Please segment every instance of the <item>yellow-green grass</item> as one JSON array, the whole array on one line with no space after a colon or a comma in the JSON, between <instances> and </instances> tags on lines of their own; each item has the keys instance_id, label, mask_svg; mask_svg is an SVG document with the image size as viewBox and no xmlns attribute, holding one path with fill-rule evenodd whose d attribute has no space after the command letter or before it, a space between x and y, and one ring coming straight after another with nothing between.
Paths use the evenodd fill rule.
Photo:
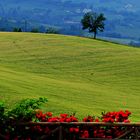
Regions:
<instances>
[{"instance_id":1,"label":"yellow-green grass","mask_svg":"<svg viewBox=\"0 0 140 140\"><path fill-rule=\"evenodd\" d=\"M54 112L55 114L62 113L76 113L78 117L82 117L86 115L99 115L103 111L115 111L128 109L133 112L132 119L134 121L140 121L140 49L111 43L102 41L70 36L23 33L0 33L0 100L5 101L10 108L15 102L24 98L28 98L47 97L49 101L44 108L45 110Z\"/></svg>"}]
</instances>

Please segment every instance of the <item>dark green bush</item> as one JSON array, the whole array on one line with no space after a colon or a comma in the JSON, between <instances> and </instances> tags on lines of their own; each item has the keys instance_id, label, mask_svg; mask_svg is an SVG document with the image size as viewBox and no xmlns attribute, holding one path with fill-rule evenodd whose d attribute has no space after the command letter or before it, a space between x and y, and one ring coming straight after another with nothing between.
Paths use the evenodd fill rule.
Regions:
<instances>
[{"instance_id":1,"label":"dark green bush","mask_svg":"<svg viewBox=\"0 0 140 140\"><path fill-rule=\"evenodd\" d=\"M39 29L38 28L34 28L30 31L33 33L39 33Z\"/></svg>"},{"instance_id":2,"label":"dark green bush","mask_svg":"<svg viewBox=\"0 0 140 140\"><path fill-rule=\"evenodd\" d=\"M57 28L53 27L49 27L46 29L46 33L51 34L59 34L59 30Z\"/></svg>"},{"instance_id":3,"label":"dark green bush","mask_svg":"<svg viewBox=\"0 0 140 140\"><path fill-rule=\"evenodd\" d=\"M4 116L5 107L3 102L0 102L0 121L2 121Z\"/></svg>"},{"instance_id":4,"label":"dark green bush","mask_svg":"<svg viewBox=\"0 0 140 140\"><path fill-rule=\"evenodd\" d=\"M25 99L16 104L11 110L7 112L8 117L15 120L15 119L19 121L28 121L32 120L32 119L34 116L36 112L36 109L40 109L39 108L42 103L46 103L48 100L45 98L40 98L38 99Z\"/></svg>"},{"instance_id":5,"label":"dark green bush","mask_svg":"<svg viewBox=\"0 0 140 140\"><path fill-rule=\"evenodd\" d=\"M14 27L13 32L22 32L22 29L20 28L15 28Z\"/></svg>"}]
</instances>

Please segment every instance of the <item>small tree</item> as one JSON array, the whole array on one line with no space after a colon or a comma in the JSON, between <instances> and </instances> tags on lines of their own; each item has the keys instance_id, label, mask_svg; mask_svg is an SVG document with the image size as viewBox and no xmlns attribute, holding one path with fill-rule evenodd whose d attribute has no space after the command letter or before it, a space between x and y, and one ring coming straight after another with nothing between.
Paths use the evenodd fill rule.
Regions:
<instances>
[{"instance_id":1,"label":"small tree","mask_svg":"<svg viewBox=\"0 0 140 140\"><path fill-rule=\"evenodd\" d=\"M39 33L39 29L38 28L34 28L30 31L33 33Z\"/></svg>"},{"instance_id":2,"label":"small tree","mask_svg":"<svg viewBox=\"0 0 140 140\"><path fill-rule=\"evenodd\" d=\"M22 30L23 29L19 28L18 32L22 32Z\"/></svg>"},{"instance_id":3,"label":"small tree","mask_svg":"<svg viewBox=\"0 0 140 140\"><path fill-rule=\"evenodd\" d=\"M22 32L22 29L20 28L15 28L14 27L13 32Z\"/></svg>"},{"instance_id":4,"label":"small tree","mask_svg":"<svg viewBox=\"0 0 140 140\"><path fill-rule=\"evenodd\" d=\"M46 33L49 34L59 34L59 30L57 28L53 27L49 27L46 29Z\"/></svg>"},{"instance_id":5,"label":"small tree","mask_svg":"<svg viewBox=\"0 0 140 140\"><path fill-rule=\"evenodd\" d=\"M96 39L96 36L98 32L99 31L103 32L104 28L104 24L105 26L104 21L107 19L103 16L105 15L101 13L102 14L98 14L93 12L89 12L84 15L82 20L81 21L83 28L84 29L89 29L87 30L91 33L92 31L94 34L94 39Z\"/></svg>"}]
</instances>

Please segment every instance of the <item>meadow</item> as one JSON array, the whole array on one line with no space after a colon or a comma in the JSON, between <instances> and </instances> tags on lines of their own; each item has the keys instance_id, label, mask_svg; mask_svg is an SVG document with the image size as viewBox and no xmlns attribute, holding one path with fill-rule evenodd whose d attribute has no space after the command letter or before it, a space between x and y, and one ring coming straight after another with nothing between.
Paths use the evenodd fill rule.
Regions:
<instances>
[{"instance_id":1,"label":"meadow","mask_svg":"<svg viewBox=\"0 0 140 140\"><path fill-rule=\"evenodd\" d=\"M116 111L129 109L132 113L131 121L140 121L140 110L139 106L140 96L140 49L128 46L116 44L99 40L96 40L79 37L59 35L24 33L0 33L0 100L6 102L8 109L18 101L25 98L29 98L48 97L48 103L42 107L46 111L51 111L55 114L64 113L75 113L79 118L87 115L100 115L102 111Z\"/></svg>"}]
</instances>

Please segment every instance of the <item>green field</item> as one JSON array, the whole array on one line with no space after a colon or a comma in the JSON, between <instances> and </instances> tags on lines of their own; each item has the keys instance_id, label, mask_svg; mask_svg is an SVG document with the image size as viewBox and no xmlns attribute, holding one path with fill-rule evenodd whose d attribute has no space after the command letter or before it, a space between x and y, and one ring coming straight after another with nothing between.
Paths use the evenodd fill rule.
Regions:
<instances>
[{"instance_id":1,"label":"green field","mask_svg":"<svg viewBox=\"0 0 140 140\"><path fill-rule=\"evenodd\" d=\"M56 114L64 112L69 113L76 112L79 117L87 115L99 115L103 111L117 111L121 109L128 109L133 112L132 119L134 121L140 121L140 49L111 43L102 41L70 36L23 33L0 33L0 99L8 104L9 107L19 100L26 98L30 98L47 97L49 101L44 107L45 110L52 111Z\"/></svg>"}]
</instances>

